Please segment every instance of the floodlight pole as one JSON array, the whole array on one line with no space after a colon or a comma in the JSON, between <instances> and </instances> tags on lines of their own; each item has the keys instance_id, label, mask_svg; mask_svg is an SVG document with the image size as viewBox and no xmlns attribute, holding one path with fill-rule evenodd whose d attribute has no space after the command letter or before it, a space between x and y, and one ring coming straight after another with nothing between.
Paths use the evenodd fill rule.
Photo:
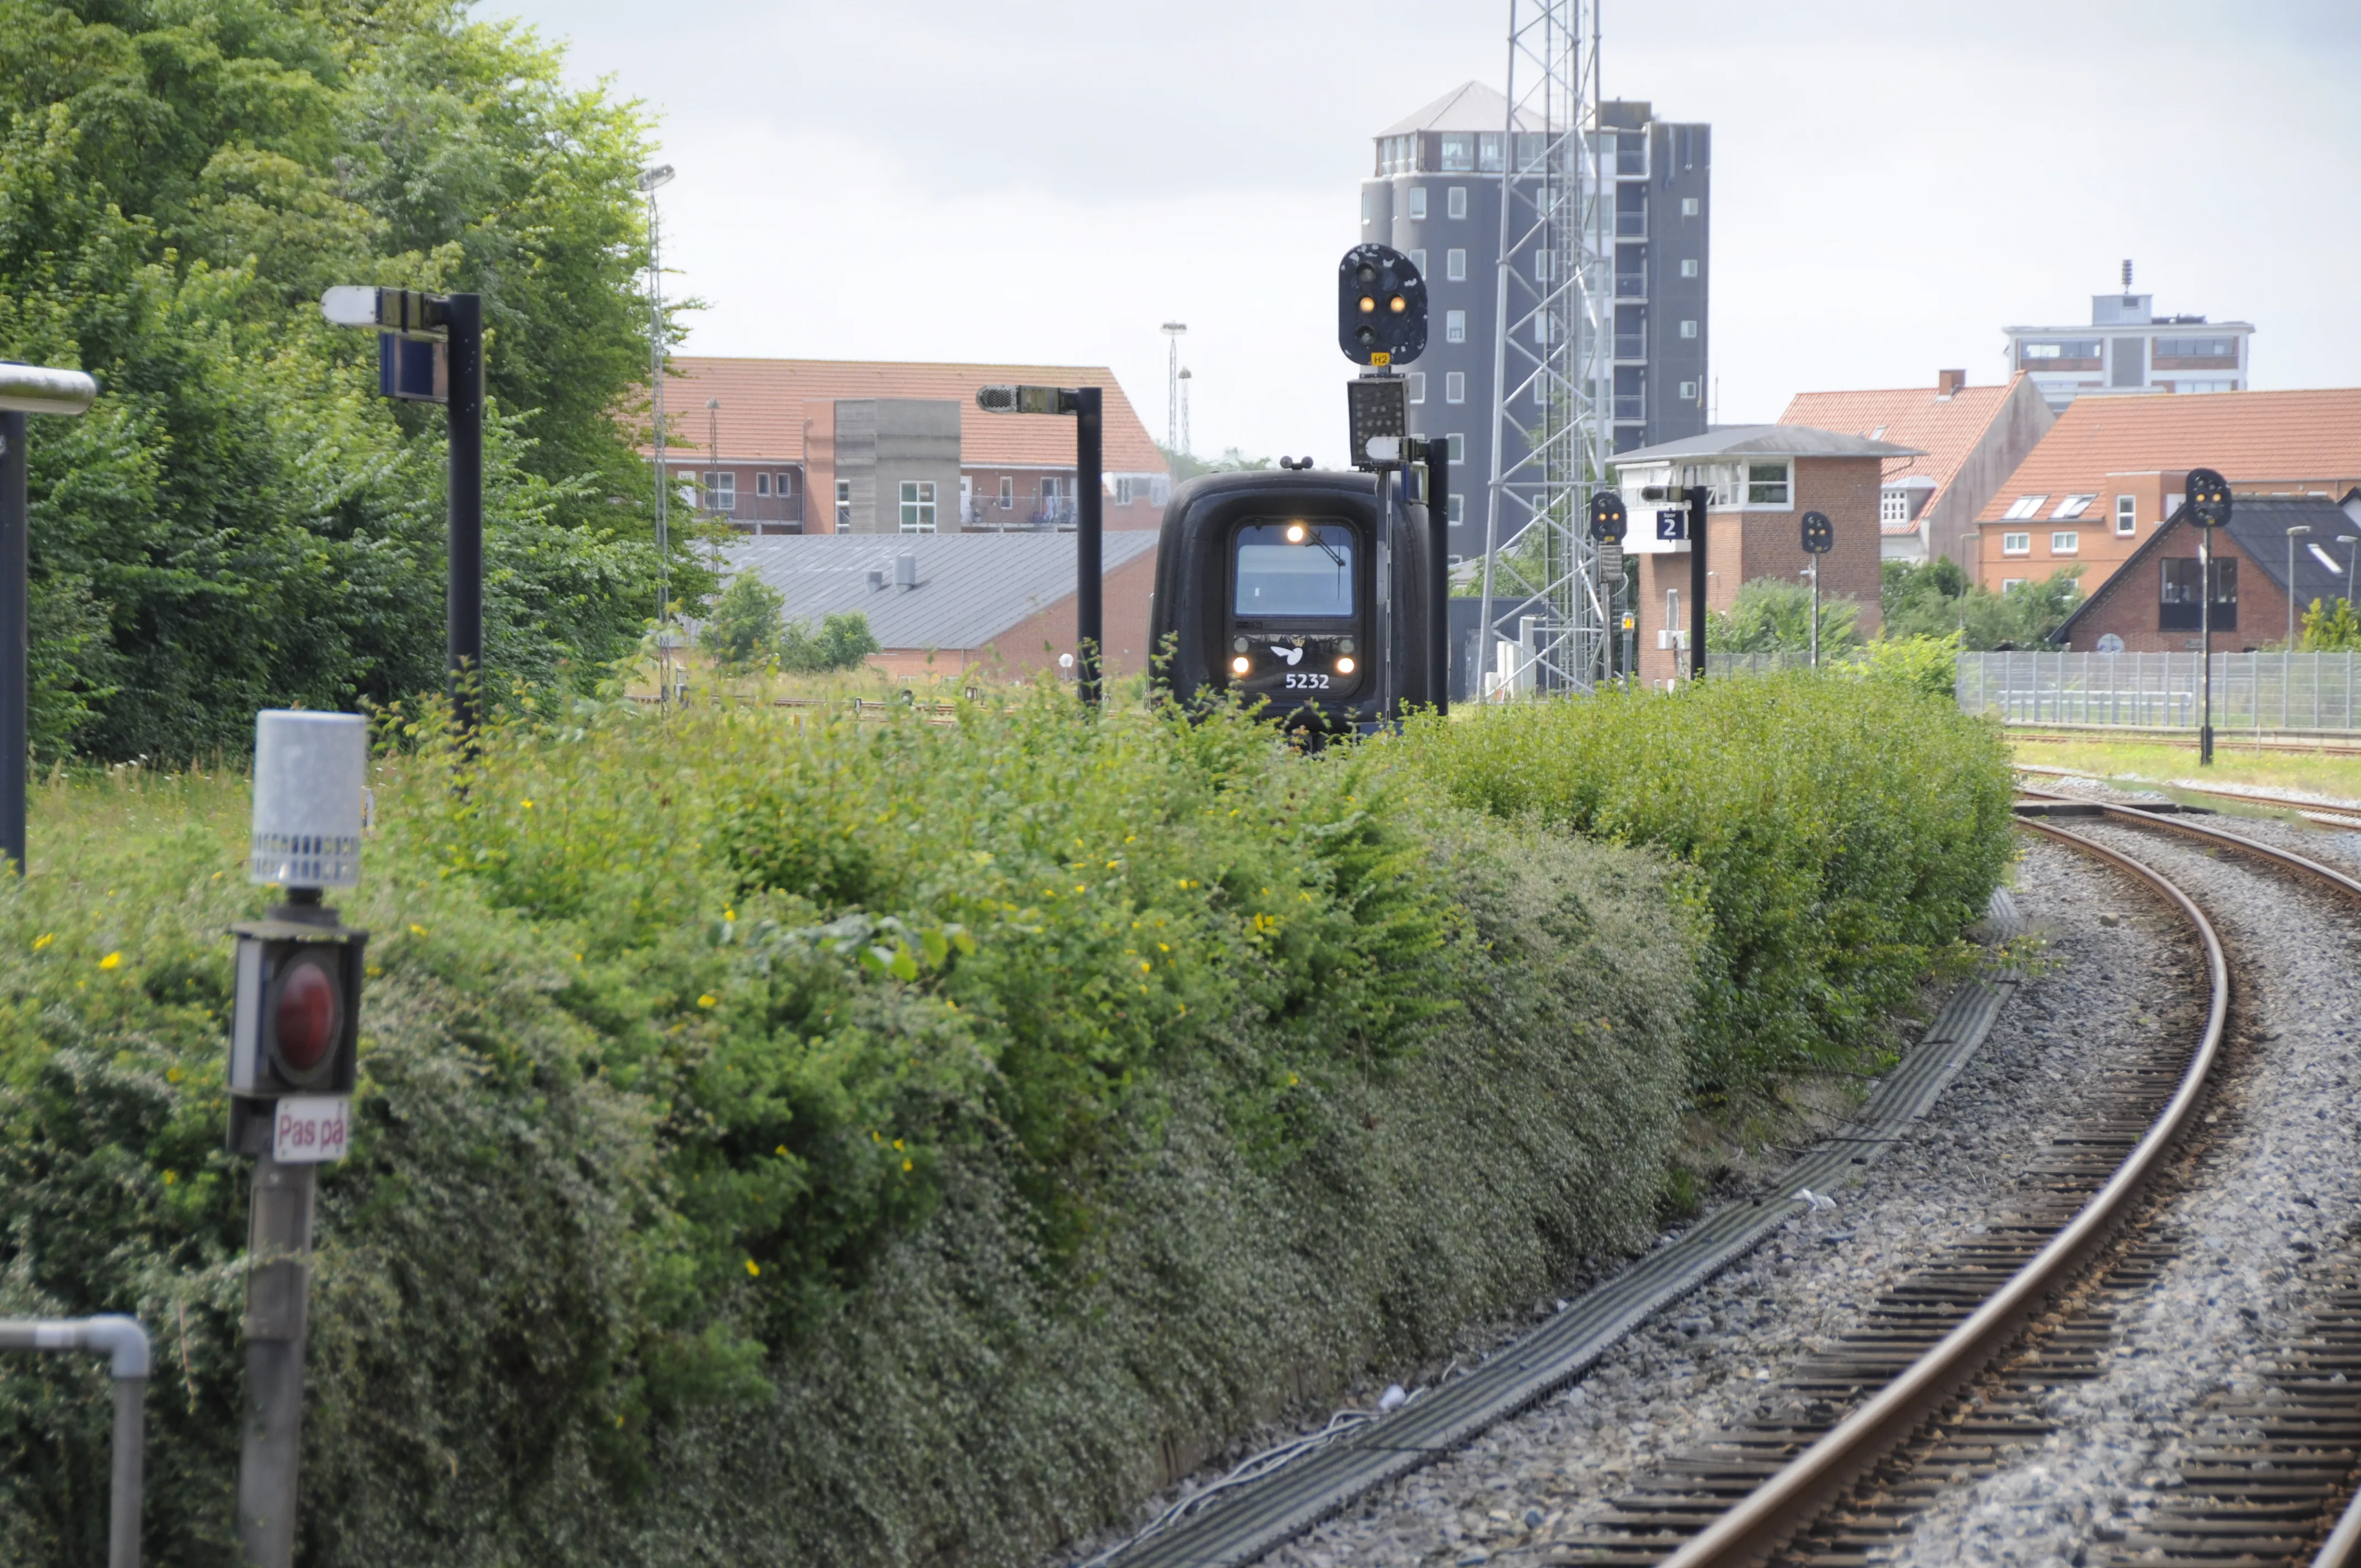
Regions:
<instances>
[{"instance_id":1,"label":"floodlight pole","mask_svg":"<svg viewBox=\"0 0 2361 1568\"><path fill-rule=\"evenodd\" d=\"M0 850L21 878L27 867L29 758L28 414L78 416L90 409L97 391L95 380L82 372L9 363L0 365Z\"/></svg>"}]
</instances>

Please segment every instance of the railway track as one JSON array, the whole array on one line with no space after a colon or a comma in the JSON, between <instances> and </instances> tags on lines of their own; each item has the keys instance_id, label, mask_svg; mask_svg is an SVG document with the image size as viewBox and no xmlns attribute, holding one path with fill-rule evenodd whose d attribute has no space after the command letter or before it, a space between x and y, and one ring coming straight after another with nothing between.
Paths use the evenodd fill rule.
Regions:
<instances>
[{"instance_id":1,"label":"railway track","mask_svg":"<svg viewBox=\"0 0 2361 1568\"><path fill-rule=\"evenodd\" d=\"M2174 1168L2224 1049L2231 997L2228 950L2195 901L2157 870L2125 851L2040 819L2021 825L2117 866L2180 911L2204 948L2205 1022L2194 1040L2167 1041L2111 1074L2112 1102L2081 1118L2027 1174L2023 1201L1878 1300L1857 1329L1797 1368L1758 1420L1672 1456L1581 1538L1552 1548L1544 1562L1722 1568L1769 1562L1827 1568L1886 1560L1897 1552L1922 1509L1958 1483L1989 1474L2054 1431L2043 1396L2105 1372L2120 1310L2154 1285L2183 1240L2154 1227L2157 1183L2194 1179ZM2361 1566L2361 1497L2347 1501L2361 1447L2361 1259L2326 1259L2321 1298L2286 1342L2270 1346L2259 1388L2194 1410L2171 1491L2136 1529L2092 1544L2091 1563L2316 1563L2321 1568ZM2074 810L2251 856L2361 905L2361 882L2303 856L2182 817L2053 795Z\"/></svg>"}]
</instances>

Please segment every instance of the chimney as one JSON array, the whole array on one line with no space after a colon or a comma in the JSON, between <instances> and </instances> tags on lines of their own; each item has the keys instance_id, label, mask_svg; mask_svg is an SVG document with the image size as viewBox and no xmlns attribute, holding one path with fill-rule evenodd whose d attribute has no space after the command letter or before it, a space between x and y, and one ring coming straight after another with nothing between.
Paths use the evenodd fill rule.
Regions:
<instances>
[{"instance_id":1,"label":"chimney","mask_svg":"<svg viewBox=\"0 0 2361 1568\"><path fill-rule=\"evenodd\" d=\"M896 587L903 588L916 588L919 584L917 554L906 553L895 555L894 566L894 579Z\"/></svg>"},{"instance_id":2,"label":"chimney","mask_svg":"<svg viewBox=\"0 0 2361 1568\"><path fill-rule=\"evenodd\" d=\"M1947 399L1950 398L1966 385L1966 373L1964 369L1944 369L1938 372L1938 397Z\"/></svg>"}]
</instances>

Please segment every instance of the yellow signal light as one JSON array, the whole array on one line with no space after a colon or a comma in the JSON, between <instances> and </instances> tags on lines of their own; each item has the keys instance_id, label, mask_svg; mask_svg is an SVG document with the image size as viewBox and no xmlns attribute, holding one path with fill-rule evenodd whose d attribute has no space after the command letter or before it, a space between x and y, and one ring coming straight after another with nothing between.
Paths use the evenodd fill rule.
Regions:
<instances>
[{"instance_id":1,"label":"yellow signal light","mask_svg":"<svg viewBox=\"0 0 2361 1568\"><path fill-rule=\"evenodd\" d=\"M1359 310L1364 313L1373 313L1377 308L1375 298L1364 294L1359 301Z\"/></svg>"},{"instance_id":2,"label":"yellow signal light","mask_svg":"<svg viewBox=\"0 0 2361 1568\"><path fill-rule=\"evenodd\" d=\"M1403 296L1397 294L1391 297L1389 303L1389 308L1393 313L1402 313L1406 309L1406 301Z\"/></svg>"}]
</instances>

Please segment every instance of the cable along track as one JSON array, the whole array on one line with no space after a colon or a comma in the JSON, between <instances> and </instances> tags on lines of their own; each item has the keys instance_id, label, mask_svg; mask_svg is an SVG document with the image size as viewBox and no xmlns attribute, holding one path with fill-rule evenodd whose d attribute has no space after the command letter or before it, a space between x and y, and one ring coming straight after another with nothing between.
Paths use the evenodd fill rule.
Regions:
<instances>
[{"instance_id":1,"label":"cable along track","mask_svg":"<svg viewBox=\"0 0 2361 1568\"><path fill-rule=\"evenodd\" d=\"M2207 995L2203 1025L2194 1043L2160 1041L2104 1076L2110 1101L2054 1140L2027 1174L2023 1201L1879 1299L1858 1328L1805 1363L1776 1390L1787 1398L1767 1417L1669 1458L1577 1540L1554 1546L1546 1561L1694 1568L1726 1568L1767 1561L1887 1453L1912 1437L2017 1339L2025 1326L2069 1289L2112 1236L2191 1122L2223 1047L2229 996L2227 960L2220 939L2196 904L2164 876L2130 856L2043 822L2022 825L2114 865L2151 888L2184 916L2202 949ZM2024 1417L1997 1412L1988 1420L1971 1413L1954 1435L1985 1463L2004 1444L2039 1436L2045 1429ZM2054 1376L2065 1378L2092 1360L2106 1326L2092 1321L2045 1340L2036 1354L2055 1359ZM1847 1542L1825 1560L1862 1562L1866 1543Z\"/></svg>"}]
</instances>

